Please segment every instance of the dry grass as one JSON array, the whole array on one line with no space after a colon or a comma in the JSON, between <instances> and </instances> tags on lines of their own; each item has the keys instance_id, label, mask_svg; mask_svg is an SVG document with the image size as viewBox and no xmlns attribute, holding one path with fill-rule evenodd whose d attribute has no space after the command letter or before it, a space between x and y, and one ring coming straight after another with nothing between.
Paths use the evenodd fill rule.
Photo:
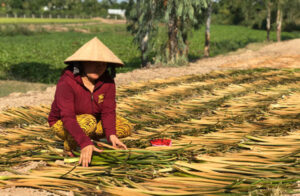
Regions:
<instances>
[{"instance_id":1,"label":"dry grass","mask_svg":"<svg viewBox=\"0 0 300 196\"><path fill-rule=\"evenodd\" d=\"M7 80L0 80L0 97L8 96L9 95L14 96L18 96L22 94L20 93L25 93L29 91L42 91L51 86L52 85L47 84L37 83L23 82L19 81ZM14 94L11 94L12 92ZM17 92L19 93L16 93Z\"/></svg>"},{"instance_id":2,"label":"dry grass","mask_svg":"<svg viewBox=\"0 0 300 196\"><path fill-rule=\"evenodd\" d=\"M295 183L299 179L300 127L299 115L300 103L300 71L294 70L255 69L251 70L223 72L216 72L202 76L193 75L128 85L118 89L118 112L135 124L134 133L129 137L122 139L131 150L123 151L106 149L103 153L94 155L91 167L87 168L76 166L77 159L65 159L66 164L58 164L57 160L64 160L61 151L63 144L50 133L46 120L50 106L13 108L0 114L3 135L0 137L1 159L0 167L3 171L7 171L7 165L15 165L24 162L42 160L47 162L47 166L34 170L29 175L17 174L1 178L0 183L4 186L25 186L39 188L54 192L73 189L77 194L96 193L100 194L104 192L119 195L193 195L242 194L257 195L286 193L292 190ZM154 147L149 145L149 140L158 137L172 138L172 147Z\"/></svg>"}]
</instances>

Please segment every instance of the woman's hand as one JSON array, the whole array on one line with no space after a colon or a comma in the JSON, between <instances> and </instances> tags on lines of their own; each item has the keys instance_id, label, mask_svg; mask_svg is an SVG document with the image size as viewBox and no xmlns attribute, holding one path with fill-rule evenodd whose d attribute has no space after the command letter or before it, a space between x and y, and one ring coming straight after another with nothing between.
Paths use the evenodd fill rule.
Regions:
<instances>
[{"instance_id":1,"label":"woman's hand","mask_svg":"<svg viewBox=\"0 0 300 196\"><path fill-rule=\"evenodd\" d=\"M113 147L118 148L124 148L126 151L127 149L126 145L121 142L117 137L116 135L110 135L110 140L113 146Z\"/></svg>"},{"instance_id":2,"label":"woman's hand","mask_svg":"<svg viewBox=\"0 0 300 196\"><path fill-rule=\"evenodd\" d=\"M104 151L97 148L93 145L88 145L84 147L81 151L79 163L80 166L81 162L83 167L88 167L88 165L91 161L91 159L93 151L101 152Z\"/></svg>"}]
</instances>

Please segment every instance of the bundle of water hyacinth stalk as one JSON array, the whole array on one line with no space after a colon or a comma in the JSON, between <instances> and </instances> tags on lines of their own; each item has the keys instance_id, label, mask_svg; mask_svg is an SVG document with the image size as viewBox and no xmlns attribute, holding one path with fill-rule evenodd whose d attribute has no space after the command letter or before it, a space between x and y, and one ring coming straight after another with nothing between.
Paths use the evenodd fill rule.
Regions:
<instances>
[{"instance_id":1,"label":"bundle of water hyacinth stalk","mask_svg":"<svg viewBox=\"0 0 300 196\"><path fill-rule=\"evenodd\" d=\"M47 161L49 167L45 167L32 171L29 176L20 174L7 176L2 176L0 182L8 185L13 184L17 186L19 185L45 189L58 194L60 193L54 190L68 190L72 187L76 187L78 189L71 189L79 193L86 192L86 191L98 193L102 192L104 186L131 187L135 187L134 185L139 182L144 182L154 178L166 176L167 173L173 171L173 163L178 160L187 161L192 158L190 152L186 150L194 145L189 144L182 147L176 147L172 149L156 150L157 151L138 149L123 150L109 149L105 148L101 153L94 152L90 165L85 168L78 165L80 153L75 151L74 154L79 157L63 157L62 149L59 149L48 146L47 149L32 152L31 158L27 158L22 161L36 161L40 160ZM109 147L109 145L99 142L95 142L97 143ZM14 180L15 181L8 181L6 180ZM51 189L47 186L53 187Z\"/></svg>"},{"instance_id":2,"label":"bundle of water hyacinth stalk","mask_svg":"<svg viewBox=\"0 0 300 196\"><path fill-rule=\"evenodd\" d=\"M44 189L60 195L67 195L63 191L73 191L79 195L107 193L117 195L203 195L229 194L276 195L274 191L285 193L296 193L300 179L299 175L300 167L299 161L300 155L300 70L254 69L252 70L238 70L226 72L215 72L204 75L194 75L143 82L118 88L118 113L135 125L132 136L120 139L127 145L129 150L118 150L105 143L99 142L105 150L101 153L94 152L90 167L82 167L78 165L79 157L71 158L62 157L63 142L54 137L49 128L46 120L49 112L49 106L41 106L13 108L0 113L0 171L11 172L12 175L1 175L0 186L23 186ZM11 166L34 161L45 161L47 165L35 169L28 173L15 172ZM172 146L151 146L150 141L157 138L172 139ZM79 156L79 150L74 154Z\"/></svg>"}]
</instances>

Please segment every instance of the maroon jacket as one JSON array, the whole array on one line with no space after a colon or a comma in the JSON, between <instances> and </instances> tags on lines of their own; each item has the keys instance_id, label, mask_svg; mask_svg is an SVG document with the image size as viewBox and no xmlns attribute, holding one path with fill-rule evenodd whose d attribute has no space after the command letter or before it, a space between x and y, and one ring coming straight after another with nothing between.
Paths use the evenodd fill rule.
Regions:
<instances>
[{"instance_id":1,"label":"maroon jacket","mask_svg":"<svg viewBox=\"0 0 300 196\"><path fill-rule=\"evenodd\" d=\"M48 122L51 127L57 120L61 119L66 129L73 137L81 149L88 145L93 144L90 138L83 132L76 119L76 115L83 114L93 114L99 121L101 118L102 125L107 141L110 141L109 136L116 133L115 127L116 119L116 107L115 94L116 90L114 80L106 71L96 82L93 93L90 92L84 85L80 75L74 75L72 71L66 70L60 78L57 84L54 100L52 104L50 113L48 117Z\"/></svg>"}]
</instances>

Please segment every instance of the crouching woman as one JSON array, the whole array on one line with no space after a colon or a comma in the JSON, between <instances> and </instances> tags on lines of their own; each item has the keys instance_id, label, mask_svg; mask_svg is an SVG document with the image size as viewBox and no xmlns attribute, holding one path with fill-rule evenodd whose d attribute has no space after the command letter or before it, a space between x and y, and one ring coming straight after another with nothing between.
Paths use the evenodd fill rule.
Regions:
<instances>
[{"instance_id":1,"label":"crouching woman","mask_svg":"<svg viewBox=\"0 0 300 196\"><path fill-rule=\"evenodd\" d=\"M121 60L112 53L100 40L95 37L84 45L64 61L68 66L64 69L60 78L57 84L54 99L48 119L49 125L56 135L64 141L64 152L70 156L74 156L73 151L79 146L81 150L79 163L86 167L90 164L93 151L101 152L101 150L95 147L91 139L98 140L104 136L114 147L127 149L126 145L119 140L119 138L131 135L132 125L125 119L116 115L116 103L115 99L116 89L114 80L115 72L114 70L115 66L120 66L124 65Z\"/></svg>"}]
</instances>

